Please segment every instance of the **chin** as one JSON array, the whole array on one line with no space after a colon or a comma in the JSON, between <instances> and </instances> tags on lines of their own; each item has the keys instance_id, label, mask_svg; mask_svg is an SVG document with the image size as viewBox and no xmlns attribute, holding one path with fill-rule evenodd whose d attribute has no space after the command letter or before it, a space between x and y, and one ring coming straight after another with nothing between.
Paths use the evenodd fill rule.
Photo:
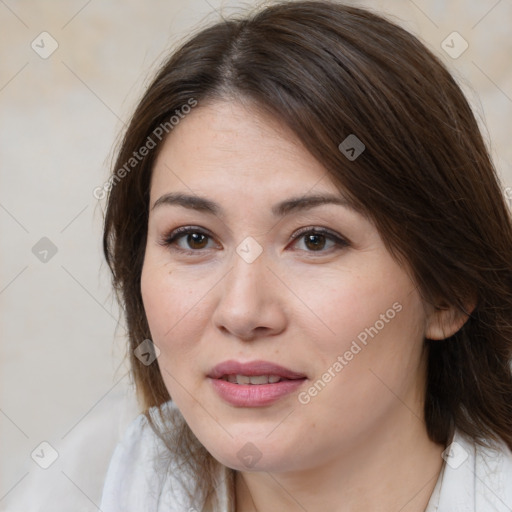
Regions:
<instances>
[{"instance_id":1,"label":"chin","mask_svg":"<svg viewBox=\"0 0 512 512\"><path fill-rule=\"evenodd\" d=\"M203 442L202 437L198 437L212 456L222 464L232 469L240 471L263 471L278 472L290 469L290 464L296 453L296 442L292 442L289 436L285 439L273 437L271 440L268 436L268 428L264 433L246 428L241 432L235 432L228 428L229 432L234 434L233 438L225 439L220 444L217 439ZM289 442L288 447L283 443Z\"/></svg>"}]
</instances>

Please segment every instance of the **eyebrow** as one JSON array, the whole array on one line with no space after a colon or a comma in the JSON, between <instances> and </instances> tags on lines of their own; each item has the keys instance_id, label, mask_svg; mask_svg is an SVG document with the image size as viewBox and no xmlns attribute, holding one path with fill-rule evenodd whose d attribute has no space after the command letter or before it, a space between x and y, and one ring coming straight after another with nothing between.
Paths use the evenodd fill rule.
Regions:
<instances>
[{"instance_id":1,"label":"eyebrow","mask_svg":"<svg viewBox=\"0 0 512 512\"><path fill-rule=\"evenodd\" d=\"M344 197L332 194L316 194L293 197L278 203L272 207L272 212L274 216L282 217L293 212L310 209L319 206L327 204L333 204L352 208L349 202ZM219 204L203 197L181 193L169 193L163 195L155 201L152 209L165 205L176 205L186 208L200 211L218 216L222 215L223 211Z\"/></svg>"}]
</instances>

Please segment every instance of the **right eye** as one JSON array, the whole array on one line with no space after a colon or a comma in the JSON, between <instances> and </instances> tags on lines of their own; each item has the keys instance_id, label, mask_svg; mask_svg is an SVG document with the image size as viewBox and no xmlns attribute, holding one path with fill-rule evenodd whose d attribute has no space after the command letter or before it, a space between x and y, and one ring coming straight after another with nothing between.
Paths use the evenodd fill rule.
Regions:
<instances>
[{"instance_id":1,"label":"right eye","mask_svg":"<svg viewBox=\"0 0 512 512\"><path fill-rule=\"evenodd\" d=\"M161 244L172 249L189 253L195 253L210 249L219 247L210 235L200 228L195 226L183 226L172 231L162 239Z\"/></svg>"}]
</instances>

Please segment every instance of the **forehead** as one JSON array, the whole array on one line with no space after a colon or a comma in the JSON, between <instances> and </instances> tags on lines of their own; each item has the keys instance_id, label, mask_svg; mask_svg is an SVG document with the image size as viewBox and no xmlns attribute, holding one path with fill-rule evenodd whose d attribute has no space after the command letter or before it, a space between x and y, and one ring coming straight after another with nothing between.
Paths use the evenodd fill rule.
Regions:
<instances>
[{"instance_id":1,"label":"forehead","mask_svg":"<svg viewBox=\"0 0 512 512\"><path fill-rule=\"evenodd\" d=\"M263 114L255 108L235 102L222 101L199 106L181 120L166 139L154 165L151 187L152 203L158 194L177 189L210 194L221 189L224 193L248 191L256 195L286 195L309 191L334 193L338 190L321 164L309 153L291 130L276 119Z\"/></svg>"}]
</instances>

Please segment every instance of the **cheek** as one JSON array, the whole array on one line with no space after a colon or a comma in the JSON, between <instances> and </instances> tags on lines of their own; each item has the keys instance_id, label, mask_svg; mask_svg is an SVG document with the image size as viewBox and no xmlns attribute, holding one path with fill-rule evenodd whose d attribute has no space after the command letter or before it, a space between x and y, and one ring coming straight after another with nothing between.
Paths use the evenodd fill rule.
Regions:
<instances>
[{"instance_id":1,"label":"cheek","mask_svg":"<svg viewBox=\"0 0 512 512\"><path fill-rule=\"evenodd\" d=\"M367 424L370 419L383 413L393 404L399 404L398 396L406 403L413 402L423 388L422 356L423 338L422 323L423 313L421 301L417 295L397 291L388 295L373 296L366 302L354 298L346 303L347 309L336 314L336 308L332 309L332 320L336 336L332 336L333 343L320 342L316 346L322 350L322 366L316 374L321 381L317 387L325 395L315 403L322 410L340 410L339 421L345 425L347 409L354 415L350 420ZM323 382L327 382L324 392Z\"/></svg>"},{"instance_id":2,"label":"cheek","mask_svg":"<svg viewBox=\"0 0 512 512\"><path fill-rule=\"evenodd\" d=\"M164 264L154 264L149 257L144 264L141 277L141 292L146 314L153 340L157 344L164 355L171 350L183 350L194 346L192 342L195 339L209 317L209 309L208 294L204 291L209 287L201 276L193 276L189 273L185 274L173 269Z\"/></svg>"},{"instance_id":3,"label":"cheek","mask_svg":"<svg viewBox=\"0 0 512 512\"><path fill-rule=\"evenodd\" d=\"M418 374L423 342L424 313L421 299L413 283L401 268L391 262L381 268L378 275L373 275L367 268L360 272L342 272L313 282L304 275L296 292L308 307L301 315L295 314L301 331L309 334L303 340L309 353L315 356L309 359L314 363L316 377L338 383L328 387L333 391L339 384L346 389L355 388L354 397L363 395L367 397L376 396L380 388L385 393L387 388L379 381L378 376L392 389L404 389Z\"/></svg>"},{"instance_id":4,"label":"cheek","mask_svg":"<svg viewBox=\"0 0 512 512\"><path fill-rule=\"evenodd\" d=\"M209 318L208 294L205 295L199 276L192 280L189 274L185 275L163 263L155 263L148 257L145 261L141 277L141 293L152 340L161 352L157 361L163 381L173 400L184 411L194 407L194 402L190 403L190 393L197 395L196 383L189 370L197 361L200 354L200 340Z\"/></svg>"},{"instance_id":5,"label":"cheek","mask_svg":"<svg viewBox=\"0 0 512 512\"><path fill-rule=\"evenodd\" d=\"M356 271L345 270L326 273L303 273L300 279L295 279L294 294L300 299L302 312L294 314L303 328L311 333L316 331L315 342L317 349L329 351L333 349L340 350L358 336L363 343L369 332L391 331L390 326L394 323L396 328L405 309L409 310L409 301L403 300L414 287L408 278L401 272L393 274L383 272L379 275L374 275L367 269Z\"/></svg>"}]
</instances>

